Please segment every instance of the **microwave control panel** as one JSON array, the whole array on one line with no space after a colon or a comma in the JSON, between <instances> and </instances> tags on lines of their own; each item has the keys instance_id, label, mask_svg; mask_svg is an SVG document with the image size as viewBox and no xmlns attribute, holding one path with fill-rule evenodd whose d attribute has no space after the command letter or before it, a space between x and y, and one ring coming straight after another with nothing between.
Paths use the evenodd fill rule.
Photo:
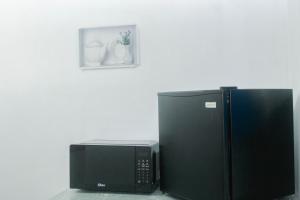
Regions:
<instances>
[{"instance_id":1,"label":"microwave control panel","mask_svg":"<svg viewBox=\"0 0 300 200\"><path fill-rule=\"evenodd\" d=\"M137 147L136 156L136 184L140 184L138 185L145 184L152 184L151 173L151 152L149 148Z\"/></svg>"}]
</instances>

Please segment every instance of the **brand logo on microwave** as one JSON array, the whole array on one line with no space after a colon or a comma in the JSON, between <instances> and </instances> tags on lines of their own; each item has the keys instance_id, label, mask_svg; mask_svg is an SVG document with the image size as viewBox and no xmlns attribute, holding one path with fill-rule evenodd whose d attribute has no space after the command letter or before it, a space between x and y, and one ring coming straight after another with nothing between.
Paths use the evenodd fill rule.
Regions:
<instances>
[{"instance_id":1,"label":"brand logo on microwave","mask_svg":"<svg viewBox=\"0 0 300 200\"><path fill-rule=\"evenodd\" d=\"M105 185L107 184L99 183L98 183L97 186L98 187L102 188L107 186Z\"/></svg>"}]
</instances>

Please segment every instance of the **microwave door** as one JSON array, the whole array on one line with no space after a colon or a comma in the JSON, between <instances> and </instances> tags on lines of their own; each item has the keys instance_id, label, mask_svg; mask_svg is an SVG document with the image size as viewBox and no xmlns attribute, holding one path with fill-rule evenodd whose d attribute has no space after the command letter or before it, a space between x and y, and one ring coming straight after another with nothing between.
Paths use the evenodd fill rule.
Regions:
<instances>
[{"instance_id":1,"label":"microwave door","mask_svg":"<svg viewBox=\"0 0 300 200\"><path fill-rule=\"evenodd\" d=\"M85 179L85 183L89 188L93 190L108 191L119 191L121 190L134 192L135 188L135 147L107 146L89 145L86 149Z\"/></svg>"}]
</instances>

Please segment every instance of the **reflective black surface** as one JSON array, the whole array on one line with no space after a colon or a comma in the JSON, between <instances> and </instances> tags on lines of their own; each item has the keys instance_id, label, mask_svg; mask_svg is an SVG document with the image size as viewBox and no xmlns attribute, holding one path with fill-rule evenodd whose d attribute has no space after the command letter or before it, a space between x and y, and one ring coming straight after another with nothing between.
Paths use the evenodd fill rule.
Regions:
<instances>
[{"instance_id":1,"label":"reflective black surface","mask_svg":"<svg viewBox=\"0 0 300 200\"><path fill-rule=\"evenodd\" d=\"M71 184L71 188L85 189L87 190L104 191L135 192L135 147L115 146L87 145L72 145L70 151L71 149L70 172ZM84 150L79 153L74 151L80 148L84 148Z\"/></svg>"},{"instance_id":2,"label":"reflective black surface","mask_svg":"<svg viewBox=\"0 0 300 200\"><path fill-rule=\"evenodd\" d=\"M275 198L294 193L294 158L293 125L293 99L291 90L233 90L231 93L231 109L232 131L232 168L233 200L266 200Z\"/></svg>"},{"instance_id":3,"label":"reflective black surface","mask_svg":"<svg viewBox=\"0 0 300 200\"><path fill-rule=\"evenodd\" d=\"M199 200L217 200L224 199L224 178L225 174L224 167L224 154L223 118L222 93L213 93L191 96L181 96L178 92L173 96L159 95L159 122L161 162L161 190L168 193L173 196L180 197L184 199ZM216 102L216 108L206 108L205 102Z\"/></svg>"},{"instance_id":4,"label":"reflective black surface","mask_svg":"<svg viewBox=\"0 0 300 200\"><path fill-rule=\"evenodd\" d=\"M189 200L270 200L294 193L295 188L294 165L293 112L293 101L292 90L284 89L272 89L242 90L234 88L221 88L221 90L182 92L170 92L159 94L159 129L161 160L161 189L169 194ZM216 107L212 106L212 102L216 102ZM210 102L208 107L205 106L206 102Z\"/></svg>"},{"instance_id":5,"label":"reflective black surface","mask_svg":"<svg viewBox=\"0 0 300 200\"><path fill-rule=\"evenodd\" d=\"M157 188L159 179L156 172L158 163L156 161L156 154L158 154L158 143L151 144L150 146L144 146L140 145L136 146L131 145L127 146L123 144L118 146L107 144L93 144L90 143L86 144L75 144L70 146L70 188L81 189L93 191L112 192L139 193L151 193Z\"/></svg>"}]
</instances>

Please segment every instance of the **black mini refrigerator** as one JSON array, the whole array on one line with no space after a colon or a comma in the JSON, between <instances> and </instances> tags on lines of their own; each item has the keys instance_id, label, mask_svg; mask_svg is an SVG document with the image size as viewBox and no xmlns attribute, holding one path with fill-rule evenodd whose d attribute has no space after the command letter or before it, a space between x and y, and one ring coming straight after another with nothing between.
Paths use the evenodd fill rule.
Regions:
<instances>
[{"instance_id":1,"label":"black mini refrigerator","mask_svg":"<svg viewBox=\"0 0 300 200\"><path fill-rule=\"evenodd\" d=\"M293 99L292 90L288 89L238 89L234 87L224 87L219 90L178 92L166 92L158 94L159 106L159 131L161 162L161 190L173 196L188 200L270 200L288 195L293 194L295 189L294 164L293 108Z\"/></svg>"}]
</instances>

